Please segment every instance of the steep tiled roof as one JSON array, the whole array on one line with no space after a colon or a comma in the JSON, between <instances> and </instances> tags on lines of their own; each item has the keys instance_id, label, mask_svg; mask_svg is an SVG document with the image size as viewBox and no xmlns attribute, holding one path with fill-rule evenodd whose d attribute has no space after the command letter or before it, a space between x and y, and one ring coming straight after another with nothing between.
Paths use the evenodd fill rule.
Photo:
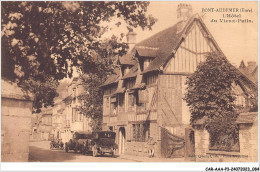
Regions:
<instances>
[{"instance_id":1,"label":"steep tiled roof","mask_svg":"<svg viewBox=\"0 0 260 172\"><path fill-rule=\"evenodd\" d=\"M122 79L124 79L134 77L137 75L138 71L138 64L137 64L133 66L129 71Z\"/></svg>"},{"instance_id":2,"label":"steep tiled roof","mask_svg":"<svg viewBox=\"0 0 260 172\"><path fill-rule=\"evenodd\" d=\"M173 26L160 32L137 44L136 45L129 53L120 58L120 62L121 64L125 64L134 65L133 68L135 69L131 69L128 74L124 76L124 78L135 77L137 73L136 68L137 70L137 61L132 59L134 55L136 51L136 50L143 55L148 55L155 56L154 54L155 52L158 57L154 59L146 70L147 71L153 70L158 68L162 65L177 43L176 42L176 41L179 37L182 34L176 34L177 30L177 24ZM101 86L107 85L117 77L113 75L108 78L108 80ZM147 51L148 48L142 48L145 47L149 47L150 50L151 49L155 49L151 53Z\"/></svg>"},{"instance_id":3,"label":"steep tiled roof","mask_svg":"<svg viewBox=\"0 0 260 172\"><path fill-rule=\"evenodd\" d=\"M112 84L118 82L120 76L120 72L119 68L115 68L114 71L114 73L108 77L108 79L99 87L101 87Z\"/></svg>"},{"instance_id":4,"label":"steep tiled roof","mask_svg":"<svg viewBox=\"0 0 260 172\"><path fill-rule=\"evenodd\" d=\"M159 50L158 48L154 48L141 46L136 46L135 48L139 56L144 57L157 57L158 55Z\"/></svg>"},{"instance_id":5,"label":"steep tiled roof","mask_svg":"<svg viewBox=\"0 0 260 172\"><path fill-rule=\"evenodd\" d=\"M134 53L133 51L123 56L119 59L120 63L120 64L125 65L134 65L138 62L137 61L133 59Z\"/></svg>"},{"instance_id":6,"label":"steep tiled roof","mask_svg":"<svg viewBox=\"0 0 260 172\"><path fill-rule=\"evenodd\" d=\"M159 68L164 64L168 57L171 53L178 43L178 41L182 33L178 33L177 35L177 24L173 26L160 32L145 40L136 45L138 46L142 46L158 48L157 56L146 69L143 73L149 72L155 70Z\"/></svg>"},{"instance_id":7,"label":"steep tiled roof","mask_svg":"<svg viewBox=\"0 0 260 172\"><path fill-rule=\"evenodd\" d=\"M252 64L247 66L243 63L245 62L242 60L240 65L238 69L238 72L240 76L240 82L244 88L245 86L245 85L251 89L249 90L254 92L253 93L257 95L258 91L258 65L257 67L256 62L252 62L249 64Z\"/></svg>"},{"instance_id":8,"label":"steep tiled roof","mask_svg":"<svg viewBox=\"0 0 260 172\"><path fill-rule=\"evenodd\" d=\"M120 58L120 63L123 64L134 65L130 72L125 75L122 79L131 78L129 77L134 77L138 74L137 67L137 61L133 59L135 53L138 53L139 56L152 57L156 57L149 65L142 73L142 74L153 71L158 70L162 66L164 66L173 55L173 54L177 49L183 39L187 33L190 27L196 20L200 22L203 29L207 31L209 39L211 39L212 43L220 53L224 55L214 39L210 34L208 30L199 15L195 14L187 21L184 27L181 32L177 32L179 22L173 26L166 29L136 44L136 46L129 53L124 56ZM251 79L245 74L241 71L241 78L251 84ZM112 76L102 85L108 85L112 80L116 80L115 78L120 77Z\"/></svg>"},{"instance_id":9,"label":"steep tiled roof","mask_svg":"<svg viewBox=\"0 0 260 172\"><path fill-rule=\"evenodd\" d=\"M243 74L255 84L259 83L258 82L258 66L256 66L254 70L252 72L248 72L250 71L246 68L248 67L242 68L238 68L241 73Z\"/></svg>"},{"instance_id":10,"label":"steep tiled roof","mask_svg":"<svg viewBox=\"0 0 260 172\"><path fill-rule=\"evenodd\" d=\"M181 32L177 32L177 27L178 23L173 26L166 29L136 44L136 46L127 54L120 58L120 64L133 65L136 67L135 64L138 62L132 58L134 56L136 52L141 56L151 57L155 57L155 58L145 70L145 71L142 72L145 73L159 69L162 65L164 65L174 49L177 47L180 42L183 35L183 32L186 30L187 26L191 24L198 15L196 14L190 18L187 22L186 26L185 27ZM133 75L137 76L136 75L137 73L134 69L133 71L128 73L124 78L134 77ZM113 80L115 79L112 78L116 76L110 76L112 77L107 80ZM106 82L101 86L108 85L106 80Z\"/></svg>"}]
</instances>

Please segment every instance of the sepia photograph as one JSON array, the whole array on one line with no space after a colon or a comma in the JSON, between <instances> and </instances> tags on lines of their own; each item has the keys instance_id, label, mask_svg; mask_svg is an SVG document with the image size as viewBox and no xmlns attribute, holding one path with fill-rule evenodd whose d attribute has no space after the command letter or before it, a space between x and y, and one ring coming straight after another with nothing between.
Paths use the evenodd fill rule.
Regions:
<instances>
[{"instance_id":1,"label":"sepia photograph","mask_svg":"<svg viewBox=\"0 0 260 172\"><path fill-rule=\"evenodd\" d=\"M236 162L258 162L258 9L258 1L114 1L1 1L1 162L28 162L38 163L51 162L167 162L171 164L179 162L192 163L211 162L225 163ZM242 171L259 171L259 166L246 165ZM209 163L205 171L216 171ZM186 169L185 164L178 164Z\"/></svg>"}]
</instances>

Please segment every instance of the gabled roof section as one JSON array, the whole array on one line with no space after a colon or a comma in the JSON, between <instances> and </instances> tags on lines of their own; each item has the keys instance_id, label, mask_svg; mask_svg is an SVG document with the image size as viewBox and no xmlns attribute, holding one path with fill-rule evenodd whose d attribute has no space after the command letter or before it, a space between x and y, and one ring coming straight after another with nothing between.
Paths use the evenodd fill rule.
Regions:
<instances>
[{"instance_id":1,"label":"gabled roof section","mask_svg":"<svg viewBox=\"0 0 260 172\"><path fill-rule=\"evenodd\" d=\"M136 77L138 73L138 64L135 64L126 75L122 77L122 79L131 78L132 77Z\"/></svg>"},{"instance_id":2,"label":"gabled roof section","mask_svg":"<svg viewBox=\"0 0 260 172\"><path fill-rule=\"evenodd\" d=\"M134 77L138 74L138 61L134 59L135 54L145 57L153 57L154 59L149 65L141 74L142 74L158 70L166 64L174 54L177 50L182 42L186 37L190 29L195 22L198 22L203 30L205 31L207 37L211 42L218 52L225 57L224 53L223 53L204 23L198 14L196 14L189 18L181 32L178 32L177 27L180 22L179 22L173 26L166 29L144 40L139 43L127 54L120 58L121 65L131 65L133 66L129 72L121 79L124 79ZM111 81L116 79L109 79L102 85L108 85Z\"/></svg>"},{"instance_id":3,"label":"gabled roof section","mask_svg":"<svg viewBox=\"0 0 260 172\"><path fill-rule=\"evenodd\" d=\"M182 42L186 37L192 25L197 21L199 22L202 28L207 33L207 37L209 38L216 49L222 54L224 54L223 53L220 48L217 44L213 37L210 33L200 16L198 14L194 14L186 23L182 31L180 32L177 31L177 27L179 23L178 23L171 27L158 33L151 37L146 40L142 41L138 46L142 45L143 46L147 46L152 45L159 48L159 50L158 57L153 60L149 66L141 73L145 73L150 72L155 70L159 70L160 67L165 65L168 61L174 54L177 50Z\"/></svg>"},{"instance_id":4,"label":"gabled roof section","mask_svg":"<svg viewBox=\"0 0 260 172\"><path fill-rule=\"evenodd\" d=\"M179 22L173 26L160 32L145 40L136 45L138 46L157 47L159 48L157 56L151 63L142 73L145 73L157 70L162 66L166 64L170 57L172 57L174 53L178 48L182 41L185 37L186 32L188 32L190 28L190 27L195 21L195 19L199 20L202 24L203 23L201 18L200 18L198 14L195 14L189 19L185 25L185 26L181 32L177 32L177 27L180 22Z\"/></svg>"},{"instance_id":5,"label":"gabled roof section","mask_svg":"<svg viewBox=\"0 0 260 172\"><path fill-rule=\"evenodd\" d=\"M148 57L153 58L157 57L159 50L159 48L149 47L140 46L136 46L135 48L138 55L138 56L143 57Z\"/></svg>"},{"instance_id":6,"label":"gabled roof section","mask_svg":"<svg viewBox=\"0 0 260 172\"><path fill-rule=\"evenodd\" d=\"M137 44L137 46L152 47L156 47L158 48L157 52L157 56L143 72L144 73L159 69L165 62L170 55L171 55L172 51L177 45L182 33L178 33L177 35L177 24L175 24L175 25L158 33L147 39Z\"/></svg>"},{"instance_id":7,"label":"gabled roof section","mask_svg":"<svg viewBox=\"0 0 260 172\"><path fill-rule=\"evenodd\" d=\"M115 83L117 83L119 81L120 75L120 70L118 67L114 69L114 73L110 75L106 81L99 87L101 87Z\"/></svg>"},{"instance_id":8,"label":"gabled roof section","mask_svg":"<svg viewBox=\"0 0 260 172\"><path fill-rule=\"evenodd\" d=\"M249 67L244 65L245 66L241 65L243 61L242 61L238 69L242 74L255 84L257 85L258 83L258 66L255 66L254 69L249 69Z\"/></svg>"},{"instance_id":9,"label":"gabled roof section","mask_svg":"<svg viewBox=\"0 0 260 172\"><path fill-rule=\"evenodd\" d=\"M120 58L119 57L119 61L120 65L131 65L132 66L136 64L137 62L137 61L133 59L133 57L135 54L136 53L133 52L129 53L125 55Z\"/></svg>"}]
</instances>

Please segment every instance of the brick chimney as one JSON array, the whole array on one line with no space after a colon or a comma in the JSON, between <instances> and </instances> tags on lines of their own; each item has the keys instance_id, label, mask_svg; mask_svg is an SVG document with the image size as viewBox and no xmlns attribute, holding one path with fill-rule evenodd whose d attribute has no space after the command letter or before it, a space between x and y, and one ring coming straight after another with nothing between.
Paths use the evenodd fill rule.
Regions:
<instances>
[{"instance_id":1,"label":"brick chimney","mask_svg":"<svg viewBox=\"0 0 260 172\"><path fill-rule=\"evenodd\" d=\"M247 69L249 73L252 73L256 66L256 62L254 61L248 61L248 65Z\"/></svg>"},{"instance_id":2,"label":"brick chimney","mask_svg":"<svg viewBox=\"0 0 260 172\"><path fill-rule=\"evenodd\" d=\"M191 16L192 14L192 6L190 4L186 4L182 3L178 5L177 10L177 22L178 20L177 27L177 33L181 32L183 29L186 23Z\"/></svg>"},{"instance_id":3,"label":"brick chimney","mask_svg":"<svg viewBox=\"0 0 260 172\"><path fill-rule=\"evenodd\" d=\"M132 50L136 43L136 36L137 34L135 32L129 31L127 35L126 34L127 42L129 47L129 51L131 51Z\"/></svg>"}]
</instances>

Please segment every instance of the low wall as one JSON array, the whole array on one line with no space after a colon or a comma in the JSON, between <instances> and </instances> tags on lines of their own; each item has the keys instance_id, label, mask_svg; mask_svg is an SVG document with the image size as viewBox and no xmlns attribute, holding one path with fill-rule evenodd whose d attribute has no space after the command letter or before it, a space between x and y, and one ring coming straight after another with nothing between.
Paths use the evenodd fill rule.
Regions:
<instances>
[{"instance_id":1,"label":"low wall","mask_svg":"<svg viewBox=\"0 0 260 172\"><path fill-rule=\"evenodd\" d=\"M195 132L195 157L197 162L257 162L258 160L258 120L257 120L252 124L239 124L239 134L240 152L213 151L209 150L209 134L206 130L202 129L196 129Z\"/></svg>"}]
</instances>

